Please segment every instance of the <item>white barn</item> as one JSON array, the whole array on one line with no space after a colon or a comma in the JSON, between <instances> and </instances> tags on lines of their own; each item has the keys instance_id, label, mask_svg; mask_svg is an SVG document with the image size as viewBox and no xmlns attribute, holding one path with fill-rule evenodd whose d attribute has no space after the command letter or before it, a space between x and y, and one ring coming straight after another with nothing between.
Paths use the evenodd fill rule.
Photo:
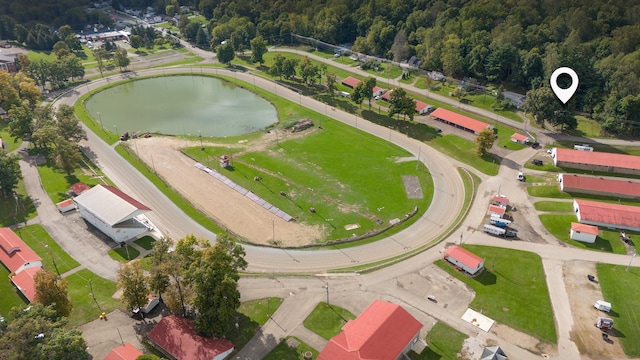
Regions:
<instances>
[{"instance_id":1,"label":"white barn","mask_svg":"<svg viewBox=\"0 0 640 360\"><path fill-rule=\"evenodd\" d=\"M484 259L459 246L453 245L445 249L444 259L452 264L458 268L459 268L471 275L474 275L478 273L483 269L484 265Z\"/></svg>"},{"instance_id":2,"label":"white barn","mask_svg":"<svg viewBox=\"0 0 640 360\"><path fill-rule=\"evenodd\" d=\"M74 198L82 217L92 225L118 243L123 243L129 240L134 239L144 233L153 229L143 214L151 209L114 187L103 185L97 185Z\"/></svg>"},{"instance_id":3,"label":"white barn","mask_svg":"<svg viewBox=\"0 0 640 360\"><path fill-rule=\"evenodd\" d=\"M598 234L598 227L590 225L573 222L571 224L570 237L571 239L587 243L594 243Z\"/></svg>"}]
</instances>

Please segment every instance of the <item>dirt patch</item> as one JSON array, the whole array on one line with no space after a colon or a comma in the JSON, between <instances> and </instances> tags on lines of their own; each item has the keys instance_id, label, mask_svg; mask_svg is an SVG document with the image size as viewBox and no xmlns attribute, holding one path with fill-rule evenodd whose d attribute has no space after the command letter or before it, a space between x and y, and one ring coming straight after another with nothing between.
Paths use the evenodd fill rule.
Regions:
<instances>
[{"instance_id":1,"label":"dirt patch","mask_svg":"<svg viewBox=\"0 0 640 360\"><path fill-rule=\"evenodd\" d=\"M406 194L409 199L422 199L423 197L422 189L419 180L418 176L411 176L403 175L402 178L405 189Z\"/></svg>"},{"instance_id":2,"label":"dirt patch","mask_svg":"<svg viewBox=\"0 0 640 360\"><path fill-rule=\"evenodd\" d=\"M287 222L271 213L265 209L194 166L195 161L181 153L180 149L186 146L199 146L199 143L191 142L169 137L152 137L131 140L129 146L141 159L173 188L198 209L224 227L248 241L259 244L270 244L274 238L280 245L293 246L307 244L310 239L322 239L321 227L301 224L294 221ZM267 143L276 137L272 134L265 134L258 142L252 144L251 150L263 149ZM205 145L211 145L230 146L226 144L205 143Z\"/></svg>"},{"instance_id":3,"label":"dirt patch","mask_svg":"<svg viewBox=\"0 0 640 360\"><path fill-rule=\"evenodd\" d=\"M604 299L601 290L600 285L587 279L588 274L597 275L595 263L578 261L571 261L566 263L563 269L566 287L571 307L574 323L571 333L571 337L584 359L621 359L626 358L616 332L614 322L614 329L608 331L610 342L605 342L602 338L602 331L594 326L597 316L608 317L606 313L600 312L593 307L594 301ZM615 311L614 303L611 309Z\"/></svg>"},{"instance_id":4,"label":"dirt patch","mask_svg":"<svg viewBox=\"0 0 640 360\"><path fill-rule=\"evenodd\" d=\"M537 354L547 354L553 357L558 354L557 347L554 345L545 341L542 341L528 334L521 332L501 323L495 323L490 332L512 344L516 344L520 347Z\"/></svg>"}]
</instances>

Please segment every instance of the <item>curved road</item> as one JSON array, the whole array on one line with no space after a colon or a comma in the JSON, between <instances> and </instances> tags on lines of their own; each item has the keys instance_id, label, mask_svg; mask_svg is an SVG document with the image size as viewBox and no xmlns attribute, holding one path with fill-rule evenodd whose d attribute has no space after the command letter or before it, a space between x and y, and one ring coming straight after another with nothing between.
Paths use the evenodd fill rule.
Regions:
<instances>
[{"instance_id":1,"label":"curved road","mask_svg":"<svg viewBox=\"0 0 640 360\"><path fill-rule=\"evenodd\" d=\"M384 127L357 118L353 115L339 110L331 110L331 117L398 145L416 156L420 153L420 157L432 174L435 190L432 204L423 216L407 229L386 239L362 246L345 249L305 251L261 247L246 245L246 259L249 264L248 271L269 273L278 272L310 273L380 261L402 254L425 243L443 233L455 220L462 208L464 200L464 186L454 164L443 155L418 141ZM178 239L190 234L212 239L216 236L190 219L125 160L118 155L113 148L88 130L88 140L85 145L90 149L90 157L119 188L147 205L154 211L148 217L171 238ZM195 73L214 73L233 76L267 90L321 113L328 111L326 105L313 99L301 96L296 92L255 75L220 69L200 68ZM118 75L81 86L57 100L56 104L62 103L73 105L79 96L91 90L129 75ZM140 71L137 75L154 75L175 72L194 72L193 68L173 68Z\"/></svg>"}]
</instances>

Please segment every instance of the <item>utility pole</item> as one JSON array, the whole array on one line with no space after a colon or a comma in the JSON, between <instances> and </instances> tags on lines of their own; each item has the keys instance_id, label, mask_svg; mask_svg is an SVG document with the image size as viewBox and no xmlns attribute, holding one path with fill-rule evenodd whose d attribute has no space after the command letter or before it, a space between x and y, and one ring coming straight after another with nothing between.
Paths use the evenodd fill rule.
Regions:
<instances>
[{"instance_id":1,"label":"utility pole","mask_svg":"<svg viewBox=\"0 0 640 360\"><path fill-rule=\"evenodd\" d=\"M630 272L629 271L633 258L637 255L635 249L633 253L631 256L631 258L628 265L626 269L626 272Z\"/></svg>"},{"instance_id":2,"label":"utility pole","mask_svg":"<svg viewBox=\"0 0 640 360\"><path fill-rule=\"evenodd\" d=\"M326 289L326 300L327 306L330 306L329 297L329 289L328 280L324 287L323 285L323 287Z\"/></svg>"}]
</instances>

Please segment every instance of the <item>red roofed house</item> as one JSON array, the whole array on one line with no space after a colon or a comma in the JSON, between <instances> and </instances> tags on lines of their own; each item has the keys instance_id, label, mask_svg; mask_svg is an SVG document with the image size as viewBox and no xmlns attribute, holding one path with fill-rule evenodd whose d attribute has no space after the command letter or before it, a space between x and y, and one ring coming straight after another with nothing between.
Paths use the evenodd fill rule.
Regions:
<instances>
[{"instance_id":1,"label":"red roofed house","mask_svg":"<svg viewBox=\"0 0 640 360\"><path fill-rule=\"evenodd\" d=\"M35 288L34 277L36 273L42 269L42 265L41 258L29 247L9 228L0 228L0 260L11 273L10 276L12 282L29 301L33 301L35 294Z\"/></svg>"},{"instance_id":2,"label":"red roofed house","mask_svg":"<svg viewBox=\"0 0 640 360\"><path fill-rule=\"evenodd\" d=\"M552 154L554 161L554 165L560 167L582 169L592 171L611 172L625 174L640 175L640 156L599 152L594 152L578 150L557 148L552 148Z\"/></svg>"},{"instance_id":3,"label":"red roofed house","mask_svg":"<svg viewBox=\"0 0 640 360\"><path fill-rule=\"evenodd\" d=\"M393 90L394 89L390 90L381 95L381 99L385 100L386 101L390 101L390 98L393 91Z\"/></svg>"},{"instance_id":4,"label":"red roofed house","mask_svg":"<svg viewBox=\"0 0 640 360\"><path fill-rule=\"evenodd\" d=\"M635 182L627 180L615 179L609 179L569 174L559 174L558 178L560 183L560 190L566 192L591 194L608 196L618 198L640 199L640 182Z\"/></svg>"},{"instance_id":5,"label":"red roofed house","mask_svg":"<svg viewBox=\"0 0 640 360\"><path fill-rule=\"evenodd\" d=\"M502 195L495 195L493 198L493 204L498 206L506 208L509 204L509 200L506 196Z\"/></svg>"},{"instance_id":6,"label":"red roofed house","mask_svg":"<svg viewBox=\"0 0 640 360\"><path fill-rule=\"evenodd\" d=\"M437 108L431 115L438 120L473 133L477 135L480 132L485 129L493 129L493 125L488 124L478 120L465 116L443 108Z\"/></svg>"},{"instance_id":7,"label":"red roofed house","mask_svg":"<svg viewBox=\"0 0 640 360\"><path fill-rule=\"evenodd\" d=\"M194 325L188 320L180 316L172 315L162 319L153 329L148 336L154 346L172 359L183 360L221 360L226 358L234 349L234 345L229 341L225 339L211 338L204 337L197 334Z\"/></svg>"},{"instance_id":8,"label":"red roofed house","mask_svg":"<svg viewBox=\"0 0 640 360\"><path fill-rule=\"evenodd\" d=\"M598 235L598 227L590 225L573 222L571 224L570 237L571 239L587 243L594 243Z\"/></svg>"},{"instance_id":9,"label":"red roofed house","mask_svg":"<svg viewBox=\"0 0 640 360\"><path fill-rule=\"evenodd\" d=\"M489 215L496 215L500 217L501 218L505 215L506 209L505 207L497 205L493 205L493 204L489 206L489 210L488 211Z\"/></svg>"},{"instance_id":10,"label":"red roofed house","mask_svg":"<svg viewBox=\"0 0 640 360\"><path fill-rule=\"evenodd\" d=\"M135 360L139 356L144 354L139 350L129 343L127 343L114 349L103 359L106 360Z\"/></svg>"},{"instance_id":11,"label":"red roofed house","mask_svg":"<svg viewBox=\"0 0 640 360\"><path fill-rule=\"evenodd\" d=\"M426 114L431 111L432 111L434 107L433 106L418 100L415 100L415 105L416 103L415 110L416 112L421 115Z\"/></svg>"},{"instance_id":12,"label":"red roofed house","mask_svg":"<svg viewBox=\"0 0 640 360\"><path fill-rule=\"evenodd\" d=\"M90 189L92 188L88 185L82 182L78 182L72 185L71 184L70 190L73 196L77 196Z\"/></svg>"},{"instance_id":13,"label":"red roofed house","mask_svg":"<svg viewBox=\"0 0 640 360\"><path fill-rule=\"evenodd\" d=\"M418 340L422 324L399 305L378 300L376 300L354 320L350 320L342 327L343 331L330 340L318 356L317 360L362 360L367 359L386 360L402 359Z\"/></svg>"},{"instance_id":14,"label":"red roofed house","mask_svg":"<svg viewBox=\"0 0 640 360\"><path fill-rule=\"evenodd\" d=\"M97 185L74 198L82 217L87 221L116 242L122 243L135 238L144 233L152 229L147 220L141 216L151 209L114 187L103 185Z\"/></svg>"},{"instance_id":15,"label":"red roofed house","mask_svg":"<svg viewBox=\"0 0 640 360\"><path fill-rule=\"evenodd\" d=\"M373 94L371 94L375 97L376 96L380 96L384 94L385 93L385 89L378 86L374 86L373 91L372 90Z\"/></svg>"},{"instance_id":16,"label":"red roofed house","mask_svg":"<svg viewBox=\"0 0 640 360\"><path fill-rule=\"evenodd\" d=\"M460 268L471 275L474 275L478 273L483 269L484 263L484 259L459 246L453 245L445 250L445 254L444 259L456 266Z\"/></svg>"},{"instance_id":17,"label":"red roofed house","mask_svg":"<svg viewBox=\"0 0 640 360\"><path fill-rule=\"evenodd\" d=\"M346 86L352 88L356 89L355 88L361 81L361 80L348 76L347 78L343 79L341 83Z\"/></svg>"},{"instance_id":18,"label":"red roofed house","mask_svg":"<svg viewBox=\"0 0 640 360\"><path fill-rule=\"evenodd\" d=\"M576 199L574 202L574 209L580 223L593 225L601 227L605 227L630 230L635 231L640 231L640 207L631 206Z\"/></svg>"},{"instance_id":19,"label":"red roofed house","mask_svg":"<svg viewBox=\"0 0 640 360\"><path fill-rule=\"evenodd\" d=\"M65 213L76 209L76 203L72 200L74 199L67 199L56 204L57 210L61 213Z\"/></svg>"},{"instance_id":20,"label":"red roofed house","mask_svg":"<svg viewBox=\"0 0 640 360\"><path fill-rule=\"evenodd\" d=\"M521 144L527 144L529 141L529 137L525 135L517 133L514 133L511 137L511 141L514 142Z\"/></svg>"}]
</instances>

